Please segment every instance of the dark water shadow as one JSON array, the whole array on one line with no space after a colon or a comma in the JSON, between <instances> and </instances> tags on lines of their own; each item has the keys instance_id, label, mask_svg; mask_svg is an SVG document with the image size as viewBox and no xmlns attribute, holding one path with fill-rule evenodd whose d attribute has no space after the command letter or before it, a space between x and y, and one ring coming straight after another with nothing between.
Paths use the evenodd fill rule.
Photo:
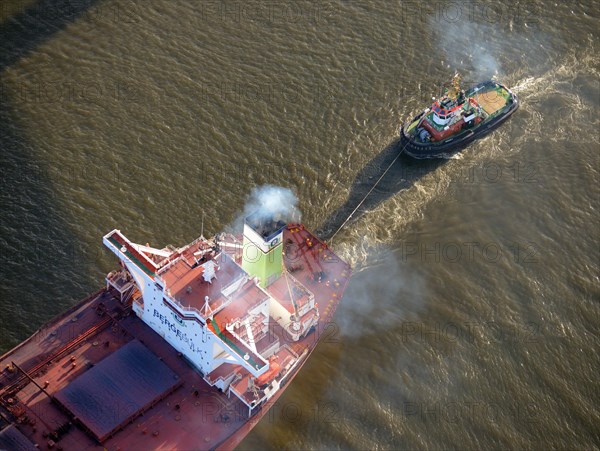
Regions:
<instances>
[{"instance_id":1,"label":"dark water shadow","mask_svg":"<svg viewBox=\"0 0 600 451\"><path fill-rule=\"evenodd\" d=\"M436 159L416 160L403 153L398 158L398 153L402 151L400 140L398 139L391 143L381 152L365 165L357 175L352 185L347 201L327 217L317 232L320 238L327 241L331 239L338 229L342 226L347 227L359 219L366 213L399 192L410 187L420 178L445 164L449 160L443 159ZM365 197L381 177L381 179L375 188L361 204ZM344 223L352 213L350 220L344 225ZM389 172L385 172L389 168Z\"/></svg>"},{"instance_id":2,"label":"dark water shadow","mask_svg":"<svg viewBox=\"0 0 600 451\"><path fill-rule=\"evenodd\" d=\"M99 0L78 0L74 1L54 0L40 0L30 7L10 18L0 25L0 72L5 70L53 36L57 32L63 29L70 23L74 21Z\"/></svg>"},{"instance_id":3,"label":"dark water shadow","mask_svg":"<svg viewBox=\"0 0 600 451\"><path fill-rule=\"evenodd\" d=\"M0 354L31 334L42 324L69 306L74 300L83 295L81 275L86 273L87 263L78 251L80 244L76 242L70 226L60 212L60 204L52 188L49 171L61 169L44 167L38 164L33 145L27 137L27 129L21 124L11 96L15 89L0 78L0 216L0 279L0 309L3 313L0 323ZM26 56L88 10L97 0L62 1L58 0L40 0L28 8L5 20L0 26L0 74Z\"/></svg>"},{"instance_id":4,"label":"dark water shadow","mask_svg":"<svg viewBox=\"0 0 600 451\"><path fill-rule=\"evenodd\" d=\"M62 169L38 165L33 145L27 137L27 128L21 124L11 100L3 97L0 107L0 257L3 261L0 265L0 310L2 314L0 321L0 354L14 346L32 333L45 322L72 304L74 299L84 295L82 288L85 281L82 277L89 269L83 254L78 251L82 246L76 240L66 215L62 214L60 202L53 189L50 171L58 171ZM0 78L0 89L7 88Z\"/></svg>"}]
</instances>

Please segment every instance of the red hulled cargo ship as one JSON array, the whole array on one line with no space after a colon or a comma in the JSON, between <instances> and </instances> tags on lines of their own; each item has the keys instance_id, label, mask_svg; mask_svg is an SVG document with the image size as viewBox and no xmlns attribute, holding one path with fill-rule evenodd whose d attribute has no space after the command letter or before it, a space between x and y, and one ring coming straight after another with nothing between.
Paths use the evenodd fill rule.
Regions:
<instances>
[{"instance_id":1,"label":"red hulled cargo ship","mask_svg":"<svg viewBox=\"0 0 600 451\"><path fill-rule=\"evenodd\" d=\"M300 224L289 224L257 213L246 218L242 235L219 234L211 240L201 237L181 249L170 246L159 249L131 242L117 229L104 236L104 244L120 258L121 268L108 274L105 287L42 327L30 338L0 358L0 448L17 449L233 449L268 410L299 371L329 325L352 271L328 246Z\"/></svg>"}]
</instances>

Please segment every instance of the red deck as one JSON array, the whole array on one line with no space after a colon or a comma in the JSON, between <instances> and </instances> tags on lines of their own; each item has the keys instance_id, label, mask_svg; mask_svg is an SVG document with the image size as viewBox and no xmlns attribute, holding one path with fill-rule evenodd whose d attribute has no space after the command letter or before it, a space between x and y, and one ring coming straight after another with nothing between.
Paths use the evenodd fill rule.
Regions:
<instances>
[{"instance_id":1,"label":"red deck","mask_svg":"<svg viewBox=\"0 0 600 451\"><path fill-rule=\"evenodd\" d=\"M0 427L4 427L2 416L13 424L23 436L45 450L50 443L65 450L104 449L196 449L231 448L237 445L281 394L281 390L249 420L247 407L233 395L229 397L212 387L165 341L132 313L130 307L123 307L109 292L102 290L71 309L42 328L28 340L0 358ZM134 418L115 413L114 421L110 421L110 436L101 444L72 418L71 412L61 409L54 399L63 390L95 366L134 340L139 341L184 383L173 391L159 389L154 394L158 396L167 395L136 418L148 403L143 400L134 410ZM302 226L289 226L284 232L285 262L288 271L315 296L321 318L316 330L298 342L291 342L275 322L270 321L268 340L279 340L283 346L277 363L283 367L287 357L300 356L301 362L287 380L291 380L298 372L330 321L345 288L351 272L349 266ZM248 381L241 370L241 378L231 386L244 397L247 392ZM211 377L226 376L236 366L225 364ZM106 388L106 401L115 398ZM28 376L23 375L11 362L15 362ZM269 346L267 341L256 346Z\"/></svg>"},{"instance_id":2,"label":"red deck","mask_svg":"<svg viewBox=\"0 0 600 451\"><path fill-rule=\"evenodd\" d=\"M223 303L224 299L221 293L224 281L229 282L236 279L243 274L243 270L238 266L229 260L219 258L216 263L219 265L219 277L215 278L209 283L205 282L202 276L204 269L202 266L191 267L194 261L188 262L184 260L180 260L170 266L160 273L160 277L164 280L165 284L170 290L170 294L184 307L189 307L200 311L204 305L205 296L209 296L211 308L216 309Z\"/></svg>"}]
</instances>

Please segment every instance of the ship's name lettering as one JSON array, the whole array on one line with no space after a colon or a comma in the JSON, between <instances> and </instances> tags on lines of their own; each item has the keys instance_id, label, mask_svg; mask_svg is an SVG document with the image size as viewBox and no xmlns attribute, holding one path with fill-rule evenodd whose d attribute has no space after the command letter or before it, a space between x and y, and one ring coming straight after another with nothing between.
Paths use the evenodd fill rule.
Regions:
<instances>
[{"instance_id":1,"label":"ship's name lettering","mask_svg":"<svg viewBox=\"0 0 600 451\"><path fill-rule=\"evenodd\" d=\"M162 324L166 326L168 330L169 330L182 341L189 345L189 346L192 351L196 351L196 348L193 342L187 335L177 328L176 324L172 323L167 317L155 309L154 310L153 316L159 320Z\"/></svg>"}]
</instances>

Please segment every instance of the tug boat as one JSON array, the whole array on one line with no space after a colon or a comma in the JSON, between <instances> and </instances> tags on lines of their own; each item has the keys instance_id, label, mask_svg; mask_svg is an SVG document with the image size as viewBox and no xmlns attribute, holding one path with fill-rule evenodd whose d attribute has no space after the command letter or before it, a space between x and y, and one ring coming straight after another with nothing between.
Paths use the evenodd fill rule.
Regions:
<instances>
[{"instance_id":1,"label":"tug boat","mask_svg":"<svg viewBox=\"0 0 600 451\"><path fill-rule=\"evenodd\" d=\"M441 97L435 100L431 107L427 108L401 127L400 132L402 149L411 157L420 159L429 158L445 158L474 140L483 136L498 126L517 110L519 104L517 96L508 88L499 82L489 80L476 85L465 91L460 88L460 77L457 73Z\"/></svg>"}]
</instances>

